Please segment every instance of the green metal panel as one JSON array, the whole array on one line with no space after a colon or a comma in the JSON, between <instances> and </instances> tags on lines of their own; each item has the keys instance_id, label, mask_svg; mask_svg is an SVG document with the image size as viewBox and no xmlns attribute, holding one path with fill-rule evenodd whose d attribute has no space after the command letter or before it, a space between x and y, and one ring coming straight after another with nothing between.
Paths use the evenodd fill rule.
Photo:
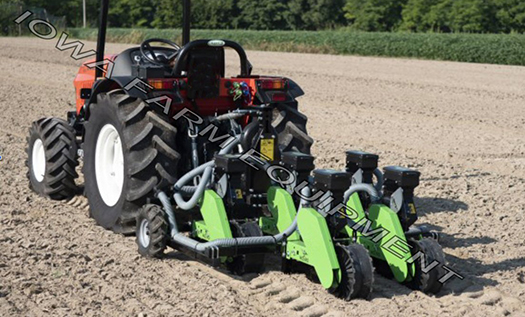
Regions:
<instances>
[{"instance_id":1,"label":"green metal panel","mask_svg":"<svg viewBox=\"0 0 525 317\"><path fill-rule=\"evenodd\" d=\"M358 242L366 247L372 256L387 262L395 278L399 282L405 282L409 276L409 270L413 270L413 265L406 262L411 256L411 252L408 246L405 235L398 217L396 213L386 206L381 204L370 205L368 217L370 221L370 227L366 230L366 219L360 222L361 226L358 230Z\"/></svg>"},{"instance_id":2,"label":"green metal panel","mask_svg":"<svg viewBox=\"0 0 525 317\"><path fill-rule=\"evenodd\" d=\"M367 217L360 201L359 195L356 193L352 195L347 203L348 208L347 213L353 221L360 224L356 234L358 242L367 248L371 256L378 259L386 261L389 265L396 280L402 282L410 279L409 270L412 274L414 270L414 265L406 262L411 256L410 248L408 248L405 235L398 217L396 213L386 206L381 204L374 204L370 206ZM350 226L346 226L345 231L352 238L354 231ZM369 227L366 229L367 221L369 221Z\"/></svg>"},{"instance_id":3,"label":"green metal panel","mask_svg":"<svg viewBox=\"0 0 525 317\"><path fill-rule=\"evenodd\" d=\"M192 232L195 234L193 235L203 240L209 241L211 239L210 238L207 226L206 225L203 220L198 220L200 221L194 221L192 224Z\"/></svg>"},{"instance_id":4,"label":"green metal panel","mask_svg":"<svg viewBox=\"0 0 525 317\"><path fill-rule=\"evenodd\" d=\"M304 242L300 240L293 240L295 241L291 241L287 242L286 247L286 258L295 260L306 264L311 265L310 262L306 248Z\"/></svg>"},{"instance_id":5,"label":"green metal panel","mask_svg":"<svg viewBox=\"0 0 525 317\"><path fill-rule=\"evenodd\" d=\"M405 281L409 275L409 263L407 262L411 257L411 251L409 247L402 227L398 215L388 207L384 205L377 204L371 206L369 209L369 219L374 223L376 228L384 228L388 230L389 234L385 236L379 241L380 249L382 252L385 259L389 265L396 280L400 282Z\"/></svg>"},{"instance_id":6,"label":"green metal panel","mask_svg":"<svg viewBox=\"0 0 525 317\"><path fill-rule=\"evenodd\" d=\"M321 283L324 288L329 288L338 285L341 279L341 273L340 268L330 233L325 218L318 213L314 208L303 208L299 210L298 219L298 227L303 241L306 248L307 257L309 264L313 266ZM334 270L337 272L334 277Z\"/></svg>"},{"instance_id":7,"label":"green metal panel","mask_svg":"<svg viewBox=\"0 0 525 317\"><path fill-rule=\"evenodd\" d=\"M212 190L206 190L204 193L200 208L204 223L204 226L198 223L196 227L202 229L202 230L207 229L208 240L211 241L223 238L232 238L232 234L230 226L223 202L219 195Z\"/></svg>"},{"instance_id":8,"label":"green metal panel","mask_svg":"<svg viewBox=\"0 0 525 317\"><path fill-rule=\"evenodd\" d=\"M276 233L272 226L277 229L278 232L282 232L290 226L295 218L297 213L295 205L291 195L285 190L279 187L273 186L268 189L267 196L268 208L272 215L272 218L265 218L264 220L260 219L260 225L264 232L271 234ZM299 235L295 231L287 240L299 240Z\"/></svg>"},{"instance_id":9,"label":"green metal panel","mask_svg":"<svg viewBox=\"0 0 525 317\"><path fill-rule=\"evenodd\" d=\"M276 225L277 220L272 217L264 217L264 216L259 218L259 225L263 233L270 235L275 235L279 233L279 232Z\"/></svg>"}]
</instances>

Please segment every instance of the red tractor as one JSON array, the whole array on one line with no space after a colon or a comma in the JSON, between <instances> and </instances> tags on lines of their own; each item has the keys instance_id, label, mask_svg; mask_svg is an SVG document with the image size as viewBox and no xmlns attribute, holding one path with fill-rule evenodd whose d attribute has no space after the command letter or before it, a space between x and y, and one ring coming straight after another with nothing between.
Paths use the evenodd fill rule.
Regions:
<instances>
[{"instance_id":1,"label":"red tractor","mask_svg":"<svg viewBox=\"0 0 525 317\"><path fill-rule=\"evenodd\" d=\"M243 130L258 119L244 111L272 104L271 125L264 133L275 133L279 144L274 149L280 153L293 150L309 153L312 140L306 133L306 117L298 111L296 98L304 94L299 86L288 78L253 75L252 68L242 47L237 43L226 40L203 40L189 41L190 24L189 1L184 1L183 45L179 45L167 39L150 39L117 55L104 55L107 20L108 0L102 0L96 60L85 62L81 67L74 81L76 94L76 111L68 113L68 121L57 118L43 118L33 123L30 131L28 153L29 176L31 186L37 193L57 200L70 198L79 191L75 182L79 157L83 158L84 192L89 201L90 214L100 226L125 234L134 234L138 209L153 198L155 191L171 188L178 178L203 163L211 160L220 148L220 142L209 142L210 132L198 128L213 123L216 128L213 132L217 135ZM240 57L240 72L237 77L225 78L225 48L233 49ZM258 130L254 128L245 131L244 146L249 147ZM192 127L189 121L176 117L182 112L188 116L193 115L200 125ZM216 120L220 116L229 113L228 119Z\"/></svg>"}]
</instances>

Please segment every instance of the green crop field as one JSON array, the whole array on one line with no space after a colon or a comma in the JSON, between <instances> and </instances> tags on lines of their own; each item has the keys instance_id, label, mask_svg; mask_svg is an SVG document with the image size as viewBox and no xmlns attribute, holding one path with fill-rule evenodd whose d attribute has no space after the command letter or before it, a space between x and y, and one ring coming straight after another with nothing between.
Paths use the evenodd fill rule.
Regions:
<instances>
[{"instance_id":1,"label":"green crop field","mask_svg":"<svg viewBox=\"0 0 525 317\"><path fill-rule=\"evenodd\" d=\"M261 31L235 30L192 30L192 39L204 38L223 39L229 39L239 42L247 49L292 52L296 52L374 56L397 57L483 63L513 65L525 65L525 34L486 34L402 33L336 31ZM111 42L130 43L139 43L145 39L156 37L173 39L179 42L181 31L176 29L128 29L114 28L108 30L107 40ZM74 28L67 30L71 36L79 39L96 40L97 29L88 29Z\"/></svg>"}]
</instances>

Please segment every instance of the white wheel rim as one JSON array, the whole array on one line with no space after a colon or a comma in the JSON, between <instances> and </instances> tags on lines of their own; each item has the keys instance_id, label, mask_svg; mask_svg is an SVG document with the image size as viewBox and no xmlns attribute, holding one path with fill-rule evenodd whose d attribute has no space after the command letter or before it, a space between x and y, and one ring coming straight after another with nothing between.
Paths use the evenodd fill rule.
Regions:
<instances>
[{"instance_id":1,"label":"white wheel rim","mask_svg":"<svg viewBox=\"0 0 525 317\"><path fill-rule=\"evenodd\" d=\"M46 167L45 149L41 140L42 139L38 139L33 143L32 154L32 169L33 175L38 182L42 182L44 178Z\"/></svg>"},{"instance_id":2,"label":"white wheel rim","mask_svg":"<svg viewBox=\"0 0 525 317\"><path fill-rule=\"evenodd\" d=\"M149 224L148 220L144 218L140 224L139 237L139 241L142 246L142 247L147 248L149 245L150 241Z\"/></svg>"},{"instance_id":3,"label":"white wheel rim","mask_svg":"<svg viewBox=\"0 0 525 317\"><path fill-rule=\"evenodd\" d=\"M114 126L110 124L106 124L100 131L97 140L95 154L95 169L97 184L101 197L106 205L110 207L114 206L119 200L122 192L124 179L124 164L122 144L118 132Z\"/></svg>"}]
</instances>

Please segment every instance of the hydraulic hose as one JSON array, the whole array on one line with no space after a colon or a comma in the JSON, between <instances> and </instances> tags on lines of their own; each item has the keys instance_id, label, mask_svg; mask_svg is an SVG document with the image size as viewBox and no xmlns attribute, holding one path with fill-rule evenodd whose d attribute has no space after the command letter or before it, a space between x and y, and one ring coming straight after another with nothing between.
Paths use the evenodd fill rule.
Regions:
<instances>
[{"instance_id":1,"label":"hydraulic hose","mask_svg":"<svg viewBox=\"0 0 525 317\"><path fill-rule=\"evenodd\" d=\"M378 192L375 187L369 184L356 184L351 186L350 186L348 190L344 192L344 198L343 202L345 205L348 200L349 200L350 196L357 192L364 192L368 193L372 202L377 202L380 198Z\"/></svg>"}]
</instances>

